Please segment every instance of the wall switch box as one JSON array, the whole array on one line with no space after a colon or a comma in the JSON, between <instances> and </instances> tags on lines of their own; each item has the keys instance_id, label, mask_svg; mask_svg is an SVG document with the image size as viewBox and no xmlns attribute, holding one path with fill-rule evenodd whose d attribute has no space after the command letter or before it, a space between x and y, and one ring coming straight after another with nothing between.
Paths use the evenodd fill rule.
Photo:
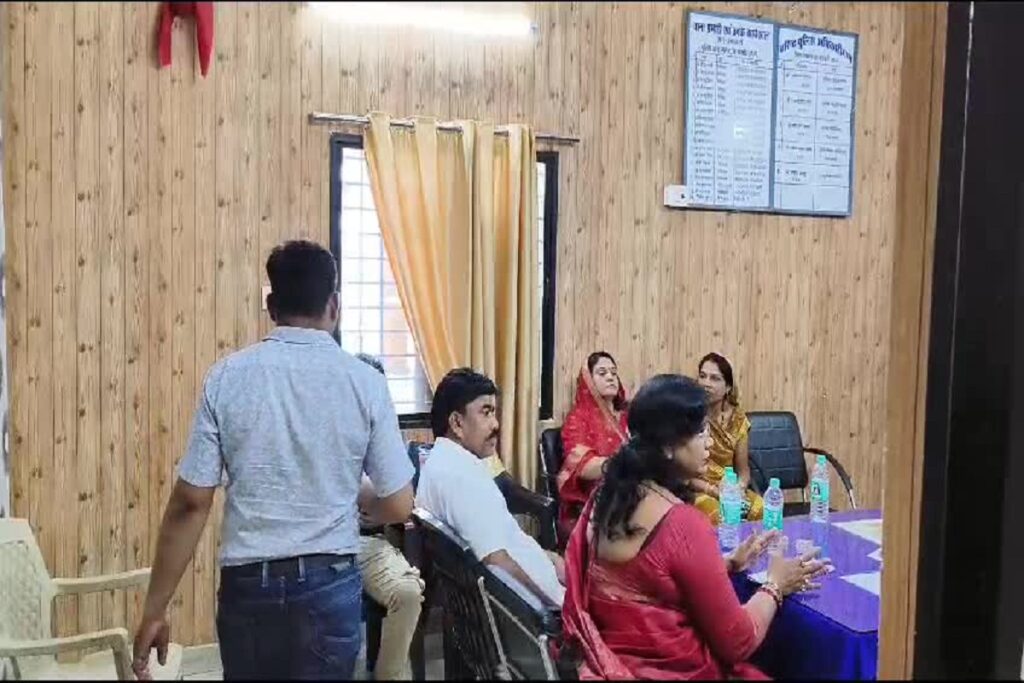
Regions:
<instances>
[{"instance_id":1,"label":"wall switch box","mask_svg":"<svg viewBox=\"0 0 1024 683\"><path fill-rule=\"evenodd\" d=\"M679 208L684 208L689 206L690 202L688 189L686 185L667 185L664 190L664 205L668 207Z\"/></svg>"}]
</instances>

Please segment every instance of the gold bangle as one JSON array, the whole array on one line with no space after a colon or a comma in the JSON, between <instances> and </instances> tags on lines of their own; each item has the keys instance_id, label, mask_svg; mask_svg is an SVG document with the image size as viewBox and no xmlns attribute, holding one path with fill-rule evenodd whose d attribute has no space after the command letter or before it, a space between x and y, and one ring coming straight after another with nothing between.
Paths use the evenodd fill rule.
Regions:
<instances>
[{"instance_id":1,"label":"gold bangle","mask_svg":"<svg viewBox=\"0 0 1024 683\"><path fill-rule=\"evenodd\" d=\"M776 602L777 606L781 608L783 601L783 597L778 585L773 582L765 582L758 590L766 593Z\"/></svg>"}]
</instances>

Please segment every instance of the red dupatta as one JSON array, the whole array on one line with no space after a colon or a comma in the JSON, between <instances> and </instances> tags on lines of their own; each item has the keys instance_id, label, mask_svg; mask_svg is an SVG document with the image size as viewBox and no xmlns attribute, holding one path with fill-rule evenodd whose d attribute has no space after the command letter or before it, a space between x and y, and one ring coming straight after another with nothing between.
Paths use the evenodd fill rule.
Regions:
<instances>
[{"instance_id":1,"label":"red dupatta","mask_svg":"<svg viewBox=\"0 0 1024 683\"><path fill-rule=\"evenodd\" d=\"M589 369L584 365L578 376L576 396L573 407L566 417L561 432L565 457L557 479L560 500L559 525L562 539L570 534L582 508L586 503L598 480L586 480L579 476L583 468L594 458L604 458L612 456L628 439L627 415L624 408L617 418L595 389ZM616 402L624 406L626 402L626 393L620 381Z\"/></svg>"},{"instance_id":2,"label":"red dupatta","mask_svg":"<svg viewBox=\"0 0 1024 683\"><path fill-rule=\"evenodd\" d=\"M588 527L594 502L592 498L584 508L580 520L572 532L565 554L566 588L562 609L563 647L567 647L581 657L578 672L580 680L627 680L635 678L634 674L606 644L589 611L589 601L591 577L590 565L595 555L594 549L588 538Z\"/></svg>"}]
</instances>

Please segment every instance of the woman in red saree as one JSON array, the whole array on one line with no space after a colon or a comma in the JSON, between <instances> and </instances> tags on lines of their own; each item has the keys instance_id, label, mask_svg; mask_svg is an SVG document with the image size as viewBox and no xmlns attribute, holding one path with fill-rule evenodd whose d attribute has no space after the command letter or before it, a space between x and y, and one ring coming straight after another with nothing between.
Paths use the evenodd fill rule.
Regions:
<instances>
[{"instance_id":1,"label":"woman in red saree","mask_svg":"<svg viewBox=\"0 0 1024 683\"><path fill-rule=\"evenodd\" d=\"M748 568L764 550L770 537L758 534L746 539L727 560L723 560L713 528L705 515L691 505L693 493L684 482L703 473L709 457L706 394L693 380L676 375L661 375L644 384L629 407L630 441L608 461L602 484L586 507L571 536L566 555L566 594L562 612L565 649L583 658L579 666L580 679L765 679L764 675L747 661L761 642L785 594L815 588L814 580L830 569L815 559L817 549L795 558L771 557L766 583L744 606L739 603L727 573Z\"/></svg>"},{"instance_id":2,"label":"woman in red saree","mask_svg":"<svg viewBox=\"0 0 1024 683\"><path fill-rule=\"evenodd\" d=\"M618 376L617 364L610 354L600 351L591 354L578 376L575 401L562 426L564 462L557 478L560 502L559 517L559 537L564 540L569 537L582 509L602 475L603 466L608 457L616 452L628 438L626 393Z\"/></svg>"}]
</instances>

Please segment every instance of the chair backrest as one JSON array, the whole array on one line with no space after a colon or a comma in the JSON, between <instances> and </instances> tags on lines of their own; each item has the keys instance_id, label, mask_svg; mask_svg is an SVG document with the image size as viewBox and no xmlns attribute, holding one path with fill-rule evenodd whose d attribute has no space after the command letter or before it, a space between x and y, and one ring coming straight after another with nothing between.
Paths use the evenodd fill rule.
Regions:
<instances>
[{"instance_id":1,"label":"chair backrest","mask_svg":"<svg viewBox=\"0 0 1024 683\"><path fill-rule=\"evenodd\" d=\"M433 446L432 444L416 441L409 441L407 448L407 453L414 467L414 474L412 482L414 493L417 489L422 466L425 460Z\"/></svg>"},{"instance_id":2,"label":"chair backrest","mask_svg":"<svg viewBox=\"0 0 1024 683\"><path fill-rule=\"evenodd\" d=\"M547 605L501 567L486 565L483 569L484 583L484 594L488 601L488 613L495 630L502 662L512 678L518 680L557 680L559 676L548 645L562 636L561 611Z\"/></svg>"},{"instance_id":3,"label":"chair backrest","mask_svg":"<svg viewBox=\"0 0 1024 683\"><path fill-rule=\"evenodd\" d=\"M32 640L52 637L50 611L55 590L30 526L26 519L0 518L0 640Z\"/></svg>"},{"instance_id":4,"label":"chair backrest","mask_svg":"<svg viewBox=\"0 0 1024 683\"><path fill-rule=\"evenodd\" d=\"M490 679L495 677L499 661L498 649L488 620L481 587L483 582L482 563L477 559L467 543L449 526L422 508L415 508L412 517L422 536L423 546L423 575L433 599L432 604L439 604L443 607L444 619L446 668L460 664L478 678ZM447 661L450 654L458 655L459 663Z\"/></svg>"},{"instance_id":5,"label":"chair backrest","mask_svg":"<svg viewBox=\"0 0 1024 683\"><path fill-rule=\"evenodd\" d=\"M769 478L778 477L782 490L793 489L803 489L808 485L809 479L798 421L794 413L781 411L747 412L751 426L749 434L749 453L751 464L751 478L761 492L767 490Z\"/></svg>"},{"instance_id":6,"label":"chair backrest","mask_svg":"<svg viewBox=\"0 0 1024 683\"><path fill-rule=\"evenodd\" d=\"M548 428L541 433L539 449L540 461L540 471L542 475L544 489L547 496L559 501L558 493L557 478L562 465L564 456L561 428Z\"/></svg>"}]
</instances>

